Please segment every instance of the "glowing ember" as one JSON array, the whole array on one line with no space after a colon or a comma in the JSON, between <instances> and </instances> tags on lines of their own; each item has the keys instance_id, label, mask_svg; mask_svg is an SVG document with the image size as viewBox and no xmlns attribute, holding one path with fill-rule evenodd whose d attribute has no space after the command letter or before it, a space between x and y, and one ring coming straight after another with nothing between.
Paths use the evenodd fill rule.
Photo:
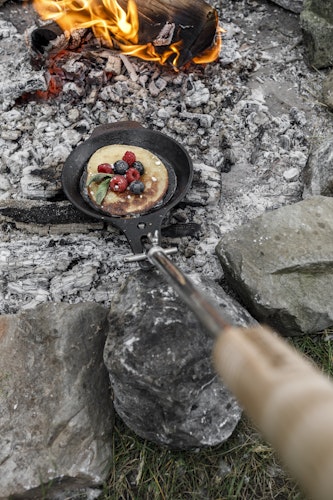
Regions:
<instances>
[{"instance_id":1,"label":"glowing ember","mask_svg":"<svg viewBox=\"0 0 333 500\"><path fill-rule=\"evenodd\" d=\"M102 40L104 45L119 49L124 53L148 60L164 64L172 62L173 66L177 68L184 43L182 38L169 43L151 42L141 44L140 35L140 26L138 9L135 0L128 0L126 11L114 0L34 0L34 7L43 20L54 20L64 31L70 32L80 29L91 29L96 38ZM213 62L218 56L221 48L221 29L217 27L214 39L210 47L192 58L196 64ZM217 25L217 14L216 16L216 27Z\"/></svg>"}]
</instances>

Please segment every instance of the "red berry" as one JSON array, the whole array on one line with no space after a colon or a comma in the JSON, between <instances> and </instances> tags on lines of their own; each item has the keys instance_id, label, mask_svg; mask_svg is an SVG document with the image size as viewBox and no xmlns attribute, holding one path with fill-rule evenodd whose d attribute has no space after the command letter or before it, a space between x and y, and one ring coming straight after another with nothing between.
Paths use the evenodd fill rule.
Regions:
<instances>
[{"instance_id":1,"label":"red berry","mask_svg":"<svg viewBox=\"0 0 333 500\"><path fill-rule=\"evenodd\" d=\"M113 172L113 167L108 163L104 163L99 165L98 164L97 171L100 173L105 173L112 174Z\"/></svg>"},{"instance_id":2,"label":"red berry","mask_svg":"<svg viewBox=\"0 0 333 500\"><path fill-rule=\"evenodd\" d=\"M136 155L131 151L126 151L122 158L122 160L123 160L128 163L129 167L130 166L136 161Z\"/></svg>"},{"instance_id":3,"label":"red berry","mask_svg":"<svg viewBox=\"0 0 333 500\"><path fill-rule=\"evenodd\" d=\"M131 167L127 170L126 174L126 178L129 184L135 180L139 180L140 178L140 172L136 169L132 167Z\"/></svg>"},{"instance_id":4,"label":"red berry","mask_svg":"<svg viewBox=\"0 0 333 500\"><path fill-rule=\"evenodd\" d=\"M112 191L120 193L125 191L128 185L128 183L126 179L123 175L116 175L111 179L110 184L110 188Z\"/></svg>"}]
</instances>

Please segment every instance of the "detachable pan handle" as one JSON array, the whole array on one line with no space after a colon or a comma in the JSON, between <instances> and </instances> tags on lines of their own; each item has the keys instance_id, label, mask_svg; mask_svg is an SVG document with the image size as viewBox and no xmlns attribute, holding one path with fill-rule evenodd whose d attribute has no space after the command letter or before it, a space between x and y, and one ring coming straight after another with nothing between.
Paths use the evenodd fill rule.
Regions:
<instances>
[{"instance_id":1,"label":"detachable pan handle","mask_svg":"<svg viewBox=\"0 0 333 500\"><path fill-rule=\"evenodd\" d=\"M179 293L203 325L217 340L214 350L214 362L217 371L264 436L273 446L286 466L312 500L331 500L333 489L333 383L319 371L316 367L269 328L258 325L247 328L238 328L227 324L218 309L206 300L187 277L170 261L161 248L153 246L148 252L147 257L161 272L167 280Z\"/></svg>"}]
</instances>

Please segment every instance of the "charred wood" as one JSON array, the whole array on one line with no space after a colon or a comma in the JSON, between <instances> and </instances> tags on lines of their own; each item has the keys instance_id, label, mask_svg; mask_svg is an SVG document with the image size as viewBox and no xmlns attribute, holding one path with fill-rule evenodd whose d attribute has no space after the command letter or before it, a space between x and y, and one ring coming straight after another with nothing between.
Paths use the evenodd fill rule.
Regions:
<instances>
[{"instance_id":1,"label":"charred wood","mask_svg":"<svg viewBox=\"0 0 333 500\"><path fill-rule=\"evenodd\" d=\"M182 66L213 44L217 26L218 18L216 10L206 3L201 0L151 0L148 2L145 0L136 0L139 18L139 44L153 43L158 51L162 53L165 46L182 40L181 55L176 66ZM126 10L128 2L123 0L119 0L120 5Z\"/></svg>"},{"instance_id":2,"label":"charred wood","mask_svg":"<svg viewBox=\"0 0 333 500\"><path fill-rule=\"evenodd\" d=\"M154 47L156 53L161 55L174 43L180 43L180 54L177 64L174 60L176 56L174 53L167 58L167 63L173 63L179 67L184 65L205 50L213 45L216 33L218 18L216 10L201 0L152 0L148 3L144 0L136 0L139 21L138 46L150 44ZM58 24L52 21L41 27L37 27L29 35L32 51L42 55L47 52L77 47L86 36L87 30L74 30L70 33L64 32ZM115 48L128 44L127 40L112 38ZM109 14L100 1L100 12L101 18L107 19ZM128 6L126 0L120 0L120 4L125 11Z\"/></svg>"}]
</instances>

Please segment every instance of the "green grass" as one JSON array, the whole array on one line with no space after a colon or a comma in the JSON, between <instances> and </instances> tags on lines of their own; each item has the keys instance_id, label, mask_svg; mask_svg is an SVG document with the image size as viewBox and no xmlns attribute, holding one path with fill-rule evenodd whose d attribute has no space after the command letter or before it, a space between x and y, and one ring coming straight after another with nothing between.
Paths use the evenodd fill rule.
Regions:
<instances>
[{"instance_id":1,"label":"green grass","mask_svg":"<svg viewBox=\"0 0 333 500\"><path fill-rule=\"evenodd\" d=\"M305 500L297 485L282 468L273 450L261 437L248 419L244 415L228 442L214 447L191 451L171 451L138 437L117 417L113 437L113 463L109 480L104 489L102 500L250 500L268 500L272 499L283 500ZM333 331L328 330L322 334L301 337L290 340L298 349L308 355L321 367L324 372L333 376Z\"/></svg>"},{"instance_id":2,"label":"green grass","mask_svg":"<svg viewBox=\"0 0 333 500\"><path fill-rule=\"evenodd\" d=\"M308 356L321 368L323 372L333 377L333 329L328 329L322 334L310 336L296 337L291 341L297 349Z\"/></svg>"}]
</instances>

